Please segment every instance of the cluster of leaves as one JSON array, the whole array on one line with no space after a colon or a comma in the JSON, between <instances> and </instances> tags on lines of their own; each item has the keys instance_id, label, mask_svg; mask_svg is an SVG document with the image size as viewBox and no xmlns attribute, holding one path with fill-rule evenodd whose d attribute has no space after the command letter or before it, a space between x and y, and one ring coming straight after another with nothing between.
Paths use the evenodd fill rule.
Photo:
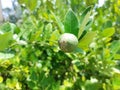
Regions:
<instances>
[{"instance_id":1,"label":"cluster of leaves","mask_svg":"<svg viewBox=\"0 0 120 90\"><path fill-rule=\"evenodd\" d=\"M100 16L95 20L90 19L90 15L94 14L91 9L91 7L85 8L84 5L80 11L75 9L80 5L76 0L67 1L63 0L36 0L32 1L26 0L19 0L20 3L26 5L26 7L21 6L28 9L26 11L30 13L23 13L23 18L15 24L7 22L0 26L0 44L1 42L0 49L0 90L21 90L19 89L26 90L113 90L120 89L120 79L119 64L118 60L120 59L119 48L120 50L120 41L115 39L114 41L114 34L116 37L116 28L108 22L106 24L100 23L102 16ZM58 46L58 40L60 35L65 32L73 33L79 40L78 48L76 52L70 53L65 53L60 50ZM69 10L69 6L75 11ZM99 27L103 24L104 28ZM82 13L78 12L84 10ZM61 4L64 6L61 8ZM82 5L83 2L79 3ZM80 1L82 0L77 0ZM91 3L86 3L89 4ZM97 9L100 10L102 9Z\"/></svg>"}]
</instances>

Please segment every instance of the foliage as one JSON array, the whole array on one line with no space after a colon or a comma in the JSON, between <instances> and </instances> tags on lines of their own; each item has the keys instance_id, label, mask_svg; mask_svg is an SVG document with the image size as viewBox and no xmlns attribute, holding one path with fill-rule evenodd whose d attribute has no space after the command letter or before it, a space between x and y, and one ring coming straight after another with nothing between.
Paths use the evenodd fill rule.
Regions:
<instances>
[{"instance_id":1,"label":"foliage","mask_svg":"<svg viewBox=\"0 0 120 90\"><path fill-rule=\"evenodd\" d=\"M119 27L120 23L118 18L120 17L119 10L120 3L119 0L106 0L104 7L95 7L97 1L93 0L93 2L89 2L81 0L34 0L33 2L29 0L19 0L19 4L26 4L21 6L23 10L23 15L21 20L14 24L7 22L0 26L0 44L1 42L0 49L0 90L21 90L19 89L26 90L116 90L120 89L120 61L119 63L120 57L120 48L119 31ZM58 40L60 35L65 32L70 32L77 36L79 40L78 49L74 52L70 53L66 53L61 51L58 46ZM109 5L114 4L111 6Z\"/></svg>"}]
</instances>

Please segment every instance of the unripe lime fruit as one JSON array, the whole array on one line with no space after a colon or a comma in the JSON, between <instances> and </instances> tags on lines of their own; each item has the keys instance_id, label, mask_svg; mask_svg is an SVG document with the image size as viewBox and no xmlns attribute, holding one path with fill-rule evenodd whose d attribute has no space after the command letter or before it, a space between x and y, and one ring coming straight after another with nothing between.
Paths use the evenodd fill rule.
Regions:
<instances>
[{"instance_id":1,"label":"unripe lime fruit","mask_svg":"<svg viewBox=\"0 0 120 90\"><path fill-rule=\"evenodd\" d=\"M65 52L70 52L74 51L77 47L78 43L78 39L77 38L74 34L69 33L65 33L61 35L58 42L60 49Z\"/></svg>"}]
</instances>

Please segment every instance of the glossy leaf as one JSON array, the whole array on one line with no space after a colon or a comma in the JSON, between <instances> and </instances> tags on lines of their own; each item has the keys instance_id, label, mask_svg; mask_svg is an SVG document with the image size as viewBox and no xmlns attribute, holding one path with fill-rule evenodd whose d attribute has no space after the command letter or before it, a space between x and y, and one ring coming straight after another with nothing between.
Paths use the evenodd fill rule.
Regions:
<instances>
[{"instance_id":1,"label":"glossy leaf","mask_svg":"<svg viewBox=\"0 0 120 90\"><path fill-rule=\"evenodd\" d=\"M77 38L78 36L78 24L79 26L78 20L74 12L70 9L67 13L65 17L64 24L65 33L71 33L75 35Z\"/></svg>"}]
</instances>

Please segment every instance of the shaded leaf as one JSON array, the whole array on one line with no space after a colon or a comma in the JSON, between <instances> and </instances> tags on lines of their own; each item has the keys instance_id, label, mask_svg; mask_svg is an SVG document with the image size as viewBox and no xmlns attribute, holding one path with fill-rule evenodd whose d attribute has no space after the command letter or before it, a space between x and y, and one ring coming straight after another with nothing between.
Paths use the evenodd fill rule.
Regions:
<instances>
[{"instance_id":1,"label":"shaded leaf","mask_svg":"<svg viewBox=\"0 0 120 90\"><path fill-rule=\"evenodd\" d=\"M74 54L76 52L82 54L86 53L80 48L76 48L74 51Z\"/></svg>"},{"instance_id":2,"label":"shaded leaf","mask_svg":"<svg viewBox=\"0 0 120 90\"><path fill-rule=\"evenodd\" d=\"M30 10L34 10L36 8L37 4L37 0L28 0L27 6L28 6Z\"/></svg>"}]
</instances>

